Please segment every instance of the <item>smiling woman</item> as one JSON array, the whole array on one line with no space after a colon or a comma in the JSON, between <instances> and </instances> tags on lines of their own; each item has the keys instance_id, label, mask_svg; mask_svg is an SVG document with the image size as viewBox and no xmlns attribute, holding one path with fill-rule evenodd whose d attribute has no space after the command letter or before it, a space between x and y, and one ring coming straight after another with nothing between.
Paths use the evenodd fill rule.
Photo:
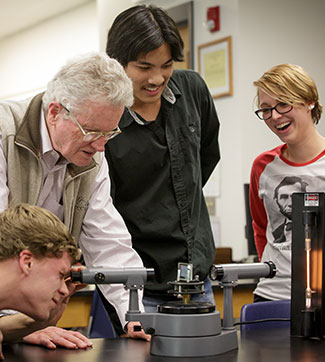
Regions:
<instances>
[{"instance_id":1,"label":"smiling woman","mask_svg":"<svg viewBox=\"0 0 325 362\"><path fill-rule=\"evenodd\" d=\"M315 126L319 121L322 111L322 107L319 102L316 85L304 69L296 65L282 64L272 68L253 84L257 87L257 101L259 109L255 112L258 117L264 121L271 131L279 137L283 144L258 156L254 161L251 172L250 191L250 203L256 247L261 261L273 260L276 264L277 270L276 276L272 279L261 279L254 293L256 301L282 299L291 299L291 254L292 242L291 217L292 209L291 196L293 192L320 191L325 190L325 181L323 177L323 170L325 166L325 139L320 135Z\"/></svg>"}]
</instances>

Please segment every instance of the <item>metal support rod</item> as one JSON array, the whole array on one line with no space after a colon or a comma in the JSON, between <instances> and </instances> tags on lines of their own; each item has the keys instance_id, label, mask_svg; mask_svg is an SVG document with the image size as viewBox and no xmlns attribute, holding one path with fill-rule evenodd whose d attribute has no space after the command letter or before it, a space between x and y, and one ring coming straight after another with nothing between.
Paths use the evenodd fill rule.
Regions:
<instances>
[{"instance_id":1,"label":"metal support rod","mask_svg":"<svg viewBox=\"0 0 325 362\"><path fill-rule=\"evenodd\" d=\"M233 314L233 290L234 284L232 283L223 283L223 289L224 305L223 324L223 328L226 329L234 329Z\"/></svg>"},{"instance_id":2,"label":"metal support rod","mask_svg":"<svg viewBox=\"0 0 325 362\"><path fill-rule=\"evenodd\" d=\"M132 313L140 313L139 306L138 296L138 292L137 288L130 288L129 295L129 312Z\"/></svg>"},{"instance_id":3,"label":"metal support rod","mask_svg":"<svg viewBox=\"0 0 325 362\"><path fill-rule=\"evenodd\" d=\"M238 279L257 277L273 278L276 272L276 265L270 261L264 263L232 264L212 265L209 275L212 281L218 280L220 285L223 289L224 298L223 319L223 329L234 329L233 316L233 289L237 284Z\"/></svg>"}]
</instances>

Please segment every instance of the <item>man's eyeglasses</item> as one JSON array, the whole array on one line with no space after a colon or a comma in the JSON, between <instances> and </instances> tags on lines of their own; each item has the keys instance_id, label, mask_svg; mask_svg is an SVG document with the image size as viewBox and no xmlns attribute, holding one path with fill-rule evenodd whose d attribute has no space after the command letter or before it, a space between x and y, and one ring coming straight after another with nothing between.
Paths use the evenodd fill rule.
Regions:
<instances>
[{"instance_id":1,"label":"man's eyeglasses","mask_svg":"<svg viewBox=\"0 0 325 362\"><path fill-rule=\"evenodd\" d=\"M87 131L83 129L83 128L76 118L69 109L62 104L60 103L61 106L65 109L72 119L77 125L83 134L83 141L86 142L93 142L97 140L102 137L103 137L106 142L111 139L115 137L122 132L119 127L111 131L106 132L92 131Z\"/></svg>"},{"instance_id":2,"label":"man's eyeglasses","mask_svg":"<svg viewBox=\"0 0 325 362\"><path fill-rule=\"evenodd\" d=\"M293 106L289 104L281 102L272 107L259 109L260 110L255 111L255 113L258 117L260 119L265 121L266 120L270 119L272 116L272 111L275 110L280 114L285 114L289 112L293 109Z\"/></svg>"}]
</instances>

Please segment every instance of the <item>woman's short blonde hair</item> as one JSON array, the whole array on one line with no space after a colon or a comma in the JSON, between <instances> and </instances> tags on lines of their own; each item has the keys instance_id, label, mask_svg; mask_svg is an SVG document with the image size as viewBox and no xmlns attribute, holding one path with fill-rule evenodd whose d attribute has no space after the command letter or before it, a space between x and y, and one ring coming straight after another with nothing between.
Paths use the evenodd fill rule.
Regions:
<instances>
[{"instance_id":1,"label":"woman's short blonde hair","mask_svg":"<svg viewBox=\"0 0 325 362\"><path fill-rule=\"evenodd\" d=\"M271 69L263 74L258 80L253 83L257 88L272 97L274 97L279 101L294 105L308 105L313 104L312 115L313 122L317 124L321 116L323 106L319 102L319 98L317 88L313 80L305 70L301 66L290 64L281 64L271 68ZM259 103L258 95L257 97L257 102Z\"/></svg>"},{"instance_id":2,"label":"woman's short blonde hair","mask_svg":"<svg viewBox=\"0 0 325 362\"><path fill-rule=\"evenodd\" d=\"M14 257L18 257L21 251L28 249L36 258L49 257L60 257L64 251L67 251L71 258L72 263L76 262L80 256L79 250L75 240L66 227L55 215L48 211L39 207L27 204L21 204L7 209L0 214L0 261Z\"/></svg>"}]
</instances>

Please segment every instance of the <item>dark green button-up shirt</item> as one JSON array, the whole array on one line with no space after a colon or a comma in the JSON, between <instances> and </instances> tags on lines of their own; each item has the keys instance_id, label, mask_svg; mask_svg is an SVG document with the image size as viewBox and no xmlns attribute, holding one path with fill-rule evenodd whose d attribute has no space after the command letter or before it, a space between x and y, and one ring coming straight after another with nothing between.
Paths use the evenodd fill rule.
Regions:
<instances>
[{"instance_id":1,"label":"dark green button-up shirt","mask_svg":"<svg viewBox=\"0 0 325 362\"><path fill-rule=\"evenodd\" d=\"M124 219L132 238L134 247L140 255L146 267L153 267L155 271L155 282L144 287L147 294L164 294L169 287L167 281L176 280L178 262L191 262L194 266L194 273L204 280L214 259L215 249L208 212L203 195L202 188L208 179L220 158L218 141L219 123L213 100L204 81L195 71L175 70L163 95L160 113L155 122L145 122L131 110L125 110L119 125L123 133L106 144L106 157L109 164L114 204Z\"/></svg>"}]
</instances>

